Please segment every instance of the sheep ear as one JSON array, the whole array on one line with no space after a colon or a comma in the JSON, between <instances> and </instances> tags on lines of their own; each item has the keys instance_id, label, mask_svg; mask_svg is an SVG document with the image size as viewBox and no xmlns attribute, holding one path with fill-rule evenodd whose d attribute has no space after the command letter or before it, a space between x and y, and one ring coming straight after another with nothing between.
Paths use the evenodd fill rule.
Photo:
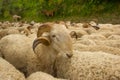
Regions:
<instances>
[{"instance_id":1,"label":"sheep ear","mask_svg":"<svg viewBox=\"0 0 120 80\"><path fill-rule=\"evenodd\" d=\"M35 39L33 43L33 52L38 45L39 44L41 43L47 46L51 45L50 44L50 40L48 38L44 37L40 37L36 39Z\"/></svg>"}]
</instances>

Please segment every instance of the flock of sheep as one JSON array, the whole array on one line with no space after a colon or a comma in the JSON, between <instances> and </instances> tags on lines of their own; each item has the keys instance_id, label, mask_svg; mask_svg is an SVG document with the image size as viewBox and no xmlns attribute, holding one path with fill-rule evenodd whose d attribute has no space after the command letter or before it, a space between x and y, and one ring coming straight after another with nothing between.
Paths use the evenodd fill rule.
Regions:
<instances>
[{"instance_id":1,"label":"flock of sheep","mask_svg":"<svg viewBox=\"0 0 120 80\"><path fill-rule=\"evenodd\" d=\"M69 21L65 22L63 21L55 22L37 23L33 21L29 23L25 22L17 22L17 19L16 22L11 22L7 21L3 22L0 22L0 80L120 80L120 42L120 25L106 24L98 24L98 23L94 21L90 21L89 23L72 23Z\"/></svg>"}]
</instances>

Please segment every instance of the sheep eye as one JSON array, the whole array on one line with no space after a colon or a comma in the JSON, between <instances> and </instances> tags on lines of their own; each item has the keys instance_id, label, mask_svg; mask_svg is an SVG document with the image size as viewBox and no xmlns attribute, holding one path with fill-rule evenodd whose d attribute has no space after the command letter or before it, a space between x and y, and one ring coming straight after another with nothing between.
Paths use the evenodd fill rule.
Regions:
<instances>
[{"instance_id":1,"label":"sheep eye","mask_svg":"<svg viewBox=\"0 0 120 80\"><path fill-rule=\"evenodd\" d=\"M53 38L57 36L56 35L52 35Z\"/></svg>"}]
</instances>

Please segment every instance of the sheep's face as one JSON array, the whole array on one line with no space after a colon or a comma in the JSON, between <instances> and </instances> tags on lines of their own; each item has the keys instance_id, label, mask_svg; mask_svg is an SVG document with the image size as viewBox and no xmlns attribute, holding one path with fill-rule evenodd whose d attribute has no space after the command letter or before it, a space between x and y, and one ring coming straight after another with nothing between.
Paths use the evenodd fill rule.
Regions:
<instances>
[{"instance_id":1,"label":"sheep's face","mask_svg":"<svg viewBox=\"0 0 120 80\"><path fill-rule=\"evenodd\" d=\"M64 25L57 25L53 26L53 28L50 33L50 37L51 45L58 53L64 53L69 57L73 56L72 55L72 41L68 31Z\"/></svg>"},{"instance_id":2,"label":"sheep's face","mask_svg":"<svg viewBox=\"0 0 120 80\"><path fill-rule=\"evenodd\" d=\"M64 55L65 53L68 57L72 57L73 53L72 55L72 49L73 51L72 46L72 40L70 36L68 31L64 25L54 24L51 28L49 32L48 34L47 32L47 36L45 35L43 35L39 37L34 41L33 45L33 49L40 43L42 43L47 46L52 47L55 51L56 49L57 53L62 53Z\"/></svg>"}]
</instances>

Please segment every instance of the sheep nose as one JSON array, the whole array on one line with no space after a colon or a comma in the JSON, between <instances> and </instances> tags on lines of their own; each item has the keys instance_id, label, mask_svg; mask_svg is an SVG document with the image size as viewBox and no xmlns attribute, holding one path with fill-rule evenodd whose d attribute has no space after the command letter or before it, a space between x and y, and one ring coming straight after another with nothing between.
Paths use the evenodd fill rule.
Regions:
<instances>
[{"instance_id":1,"label":"sheep nose","mask_svg":"<svg viewBox=\"0 0 120 80\"><path fill-rule=\"evenodd\" d=\"M70 58L74 55L72 54L68 53L66 54L68 58Z\"/></svg>"}]
</instances>

